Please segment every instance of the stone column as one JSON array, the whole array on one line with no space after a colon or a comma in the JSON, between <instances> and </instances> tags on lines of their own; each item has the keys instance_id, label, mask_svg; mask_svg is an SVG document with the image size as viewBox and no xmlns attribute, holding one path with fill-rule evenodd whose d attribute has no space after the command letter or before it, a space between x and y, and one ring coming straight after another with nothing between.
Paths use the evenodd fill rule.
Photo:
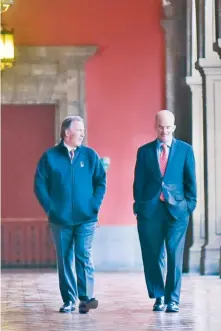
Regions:
<instances>
[{"instance_id":1,"label":"stone column","mask_svg":"<svg viewBox=\"0 0 221 331\"><path fill-rule=\"evenodd\" d=\"M221 167L221 147L219 143L221 138L220 126L221 124L221 92L221 62L218 55L213 49L216 38L215 29L215 0L205 0L205 53L204 57L199 58L199 65L202 70L202 75L205 87L205 102L204 106L205 112L205 137L206 135L205 144L206 174L206 243L202 248L201 271L204 274L218 274L219 272L220 249L221 243L221 206L220 202L221 190L221 175L220 171Z\"/></svg>"},{"instance_id":2,"label":"stone column","mask_svg":"<svg viewBox=\"0 0 221 331\"><path fill-rule=\"evenodd\" d=\"M215 0L215 9L216 27L216 40L214 46L214 50L217 51L220 56L221 56L221 0Z\"/></svg>"},{"instance_id":3,"label":"stone column","mask_svg":"<svg viewBox=\"0 0 221 331\"><path fill-rule=\"evenodd\" d=\"M175 137L191 144L192 127L191 129L191 92L186 83L186 71L187 63L186 59L187 47L186 13L187 11L186 0L162 0L162 2L164 13L164 18L162 22L165 32L166 69L165 75L166 79L165 86L166 84L166 108L174 112L176 119L176 126ZM188 269L189 253L189 248L192 244L192 222L190 222L187 235L184 253L184 261L183 268L186 272Z\"/></svg>"},{"instance_id":4,"label":"stone column","mask_svg":"<svg viewBox=\"0 0 221 331\"><path fill-rule=\"evenodd\" d=\"M216 14L216 38L215 49L218 53L221 58L221 0L216 0L215 10ZM220 249L220 271L219 269L220 276L221 278L221 247Z\"/></svg>"},{"instance_id":5,"label":"stone column","mask_svg":"<svg viewBox=\"0 0 221 331\"><path fill-rule=\"evenodd\" d=\"M190 100L191 94L189 89L185 83L186 73L186 41L187 37L186 28L186 13L187 9L186 4L186 0L172 0L170 1L163 1L164 18L162 22L165 32L166 69L165 75L166 79L165 85L166 87L166 108L172 111L175 115L177 128L175 134L177 138L191 143L191 121Z\"/></svg>"},{"instance_id":6,"label":"stone column","mask_svg":"<svg viewBox=\"0 0 221 331\"><path fill-rule=\"evenodd\" d=\"M175 57L175 47L174 42L175 20L174 18L175 14L175 9L174 5L172 5L171 1L167 1L163 0L162 2L164 13L164 19L160 22L165 31L165 39L166 67L166 73L165 75L166 79L165 83L166 93L166 108L174 113L175 113Z\"/></svg>"},{"instance_id":7,"label":"stone column","mask_svg":"<svg viewBox=\"0 0 221 331\"><path fill-rule=\"evenodd\" d=\"M202 78L199 72L195 67L195 64L197 60L197 41L196 18L196 11L195 0L188 0L187 4L188 8L187 27L189 27L188 32L189 39L188 43L189 55L189 66L188 75L186 78L186 83L190 88L192 95L192 145L194 150L196 165L197 188L198 198L197 206L192 216L193 222L193 244L189 251L189 272L200 272L201 248L205 240L205 209L204 186L204 153L203 130L203 97Z\"/></svg>"}]
</instances>

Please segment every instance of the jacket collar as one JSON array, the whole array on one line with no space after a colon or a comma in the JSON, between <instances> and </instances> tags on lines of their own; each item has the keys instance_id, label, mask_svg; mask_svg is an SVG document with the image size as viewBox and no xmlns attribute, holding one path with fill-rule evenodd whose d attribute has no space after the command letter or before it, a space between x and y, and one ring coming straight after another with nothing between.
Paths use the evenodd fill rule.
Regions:
<instances>
[{"instance_id":1,"label":"jacket collar","mask_svg":"<svg viewBox=\"0 0 221 331\"><path fill-rule=\"evenodd\" d=\"M58 145L58 146L64 150L64 149L68 150L68 149L65 145L63 138ZM82 146L79 146L75 149L77 150L81 149Z\"/></svg>"}]
</instances>

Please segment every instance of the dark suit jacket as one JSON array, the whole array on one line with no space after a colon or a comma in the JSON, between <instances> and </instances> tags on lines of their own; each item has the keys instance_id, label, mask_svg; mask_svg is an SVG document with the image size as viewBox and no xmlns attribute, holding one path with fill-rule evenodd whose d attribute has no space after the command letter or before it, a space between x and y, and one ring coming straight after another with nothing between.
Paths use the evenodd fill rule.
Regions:
<instances>
[{"instance_id":1,"label":"dark suit jacket","mask_svg":"<svg viewBox=\"0 0 221 331\"><path fill-rule=\"evenodd\" d=\"M134 200L134 212L138 218L145 218L150 219L157 207L161 191L163 192L168 209L172 216L176 219L186 218L196 208L196 187L195 164L194 156L192 147L188 144L180 140L174 138L172 143L170 152L164 177L162 177L157 156L157 140L146 144L138 149L133 188Z\"/></svg>"}]
</instances>

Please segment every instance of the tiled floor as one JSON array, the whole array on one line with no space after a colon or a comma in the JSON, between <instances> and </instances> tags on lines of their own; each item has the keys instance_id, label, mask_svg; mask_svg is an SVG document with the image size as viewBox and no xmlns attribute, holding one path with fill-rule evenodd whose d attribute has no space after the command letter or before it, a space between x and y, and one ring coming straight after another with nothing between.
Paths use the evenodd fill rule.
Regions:
<instances>
[{"instance_id":1,"label":"tiled floor","mask_svg":"<svg viewBox=\"0 0 221 331\"><path fill-rule=\"evenodd\" d=\"M221 279L217 277L195 276L184 276L180 312L176 314L167 314L163 312L152 312L153 301L148 299L142 273L97 273L96 282L96 295L99 300L99 308L87 315L80 315L76 312L69 314L61 314L57 311L62 304L59 293L56 272L48 270L16 271L2 270L2 331L9 331L67 331L71 330L78 331L142 331L154 331L169 330L176 331L183 330L206 331L221 331Z\"/></svg>"}]
</instances>

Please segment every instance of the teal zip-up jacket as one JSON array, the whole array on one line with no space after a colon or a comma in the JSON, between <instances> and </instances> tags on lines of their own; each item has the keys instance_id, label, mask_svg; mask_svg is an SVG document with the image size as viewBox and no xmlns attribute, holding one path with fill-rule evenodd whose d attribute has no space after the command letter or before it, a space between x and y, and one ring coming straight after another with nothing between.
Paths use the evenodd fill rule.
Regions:
<instances>
[{"instance_id":1,"label":"teal zip-up jacket","mask_svg":"<svg viewBox=\"0 0 221 331\"><path fill-rule=\"evenodd\" d=\"M34 192L40 204L48 216L49 222L66 225L80 224L86 222L96 222L98 219L98 214L106 189L106 174L98 154L91 148L83 146L77 147L74 158L71 162L67 149L61 140L61 143L48 150L43 154L38 163L34 180Z\"/></svg>"}]
</instances>

